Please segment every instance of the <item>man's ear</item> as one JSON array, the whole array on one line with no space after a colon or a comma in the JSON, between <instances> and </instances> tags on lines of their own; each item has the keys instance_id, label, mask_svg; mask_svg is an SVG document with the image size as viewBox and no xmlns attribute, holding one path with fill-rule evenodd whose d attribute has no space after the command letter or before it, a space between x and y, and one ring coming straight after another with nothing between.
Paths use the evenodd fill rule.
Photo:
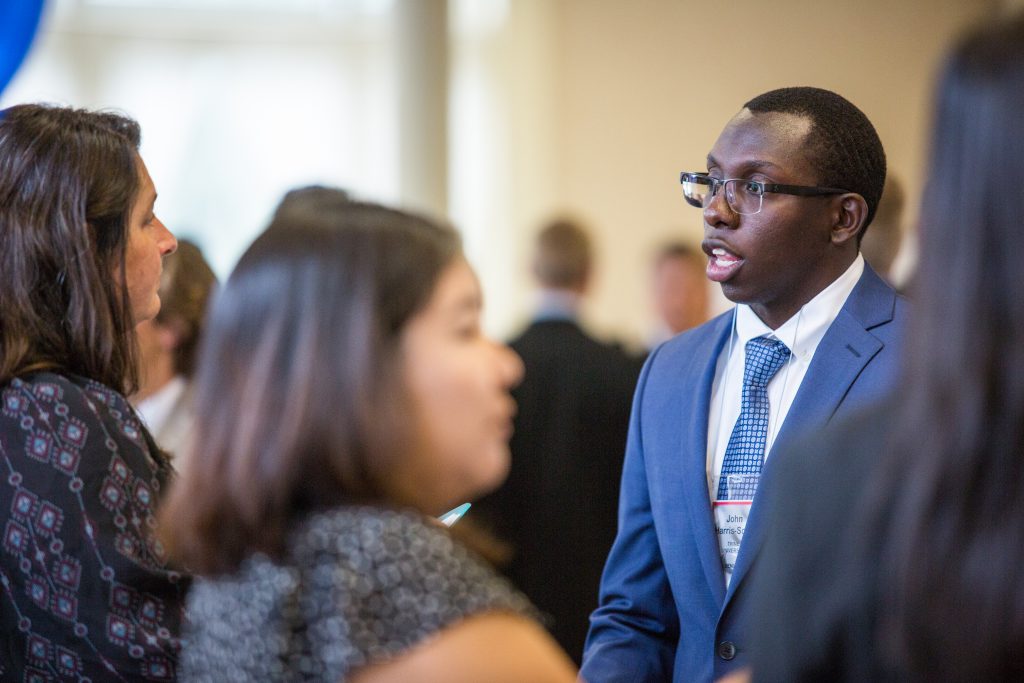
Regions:
<instances>
[{"instance_id":1,"label":"man's ear","mask_svg":"<svg viewBox=\"0 0 1024 683\"><path fill-rule=\"evenodd\" d=\"M861 231L867 219L868 209L866 201L860 194L848 193L839 196L836 202L831 237L832 244L841 245L851 242L855 244L857 236Z\"/></svg>"}]
</instances>

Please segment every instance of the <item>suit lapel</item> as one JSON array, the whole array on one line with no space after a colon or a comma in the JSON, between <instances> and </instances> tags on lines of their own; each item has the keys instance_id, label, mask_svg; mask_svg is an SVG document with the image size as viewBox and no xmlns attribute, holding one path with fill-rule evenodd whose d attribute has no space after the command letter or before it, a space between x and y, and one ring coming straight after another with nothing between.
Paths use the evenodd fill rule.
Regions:
<instances>
[{"instance_id":1,"label":"suit lapel","mask_svg":"<svg viewBox=\"0 0 1024 683\"><path fill-rule=\"evenodd\" d=\"M681 472L683 479L681 483L687 507L687 511L703 570L716 601L721 604L725 596L725 584L720 555L712 513L707 480L707 453L709 409L713 381L719 357L732 331L732 315L722 316L720 325L709 337L708 342L702 345L692 359L690 366L694 372L702 373L694 381L683 383L679 386L696 386L698 390L692 397L682 397L684 409L683 424L691 427L683 430L681 448L683 455Z\"/></svg>"},{"instance_id":2,"label":"suit lapel","mask_svg":"<svg viewBox=\"0 0 1024 683\"><path fill-rule=\"evenodd\" d=\"M770 453L781 452L795 438L809 429L819 429L829 422L864 368L884 346L869 330L892 319L896 294L866 265L864 274L819 345ZM729 601L738 589L757 555L766 533L769 511L758 504L766 497L757 495L752 505L742 544L725 599ZM769 454L762 473L761 485L770 486L775 459Z\"/></svg>"}]
</instances>

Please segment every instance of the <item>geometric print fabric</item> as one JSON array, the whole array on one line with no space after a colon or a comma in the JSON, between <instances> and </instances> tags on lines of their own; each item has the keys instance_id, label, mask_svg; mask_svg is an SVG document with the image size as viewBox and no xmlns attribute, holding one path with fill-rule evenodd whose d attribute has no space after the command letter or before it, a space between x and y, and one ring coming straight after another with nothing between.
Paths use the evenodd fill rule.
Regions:
<instances>
[{"instance_id":1,"label":"geometric print fabric","mask_svg":"<svg viewBox=\"0 0 1024 683\"><path fill-rule=\"evenodd\" d=\"M761 336L749 340L745 347L746 355L740 412L727 446L720 475L716 500L752 500L763 464L770 415L767 387L770 381L791 355L790 350L779 340Z\"/></svg>"},{"instance_id":2,"label":"geometric print fabric","mask_svg":"<svg viewBox=\"0 0 1024 683\"><path fill-rule=\"evenodd\" d=\"M183 601L190 579L168 567L165 551L154 534L156 506L172 472L164 457L155 450L132 408L120 393L88 379L43 372L12 380L0 387L0 654L0 681L171 681L175 676Z\"/></svg>"}]
</instances>

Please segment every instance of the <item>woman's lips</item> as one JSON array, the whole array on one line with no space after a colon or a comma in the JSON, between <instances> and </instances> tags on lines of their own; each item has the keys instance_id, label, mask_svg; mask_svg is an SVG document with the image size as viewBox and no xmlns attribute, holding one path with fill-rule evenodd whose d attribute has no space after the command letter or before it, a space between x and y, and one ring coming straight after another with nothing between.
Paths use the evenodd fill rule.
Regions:
<instances>
[{"instance_id":1,"label":"woman's lips","mask_svg":"<svg viewBox=\"0 0 1024 683\"><path fill-rule=\"evenodd\" d=\"M724 282L733 277L744 262L742 258L720 247L717 247L711 250L706 271L708 279L719 283Z\"/></svg>"}]
</instances>

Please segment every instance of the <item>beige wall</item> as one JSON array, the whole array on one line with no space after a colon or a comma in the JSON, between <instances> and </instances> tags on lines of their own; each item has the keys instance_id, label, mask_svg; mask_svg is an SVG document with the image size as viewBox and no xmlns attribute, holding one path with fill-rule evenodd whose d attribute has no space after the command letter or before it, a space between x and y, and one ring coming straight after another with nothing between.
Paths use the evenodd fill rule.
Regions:
<instances>
[{"instance_id":1,"label":"beige wall","mask_svg":"<svg viewBox=\"0 0 1024 683\"><path fill-rule=\"evenodd\" d=\"M588 313L596 328L637 341L652 324L647 301L647 264L652 248L665 237L678 236L698 243L701 233L700 213L684 204L677 181L680 169L703 169L704 158L725 122L752 96L775 87L809 84L836 90L861 107L877 127L885 145L891 170L901 176L912 196L920 189L932 78L941 54L954 34L1001 4L990 0L741 1L713 3L686 0L511 0L512 14L502 67L507 75L512 199L508 219L514 236L499 255L503 263L522 262L538 219L565 208L591 221L600 238L601 272ZM523 274L515 287L497 300L502 307L498 327L508 332L528 311L530 283Z\"/></svg>"}]
</instances>

